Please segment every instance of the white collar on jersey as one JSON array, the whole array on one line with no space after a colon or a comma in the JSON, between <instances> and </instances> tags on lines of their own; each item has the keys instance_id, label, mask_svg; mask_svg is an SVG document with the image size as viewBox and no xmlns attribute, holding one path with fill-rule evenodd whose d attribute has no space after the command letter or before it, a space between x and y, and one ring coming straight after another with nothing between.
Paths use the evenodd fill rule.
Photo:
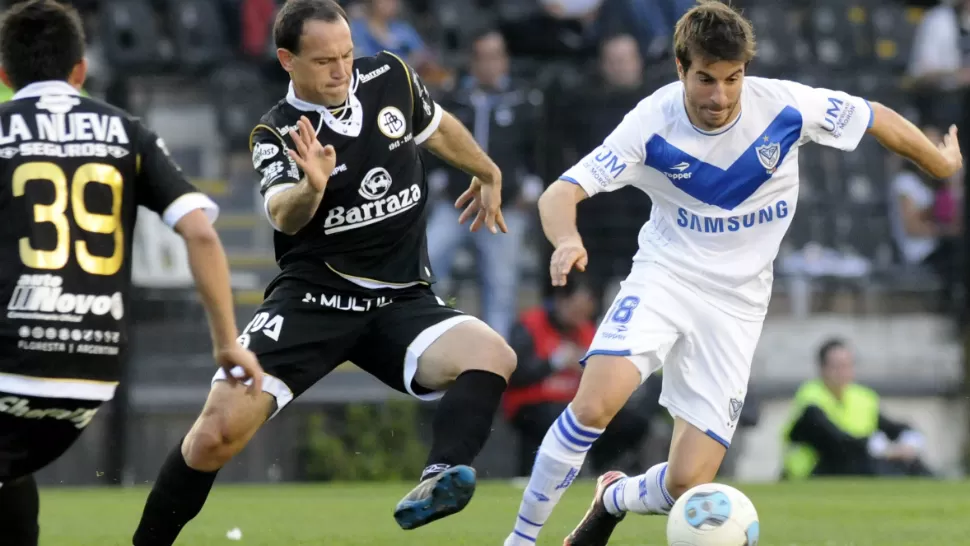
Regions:
<instances>
[{"instance_id":1,"label":"white collar on jersey","mask_svg":"<svg viewBox=\"0 0 970 546\"><path fill-rule=\"evenodd\" d=\"M51 80L49 81L41 81L32 83L20 89L12 96L11 100L16 100L25 98L40 97L46 95L79 95L80 93L77 89L65 81L61 80Z\"/></svg>"},{"instance_id":2,"label":"white collar on jersey","mask_svg":"<svg viewBox=\"0 0 970 546\"><path fill-rule=\"evenodd\" d=\"M296 109L306 112L318 112L322 118L316 129L318 134L324 121L330 129L345 136L358 137L362 128L363 116L362 105L354 94L359 83L359 78L353 77L350 87L347 101L343 108L350 108L350 116L338 118L333 115L328 107L306 101L296 97L292 80L289 84L286 101Z\"/></svg>"}]
</instances>

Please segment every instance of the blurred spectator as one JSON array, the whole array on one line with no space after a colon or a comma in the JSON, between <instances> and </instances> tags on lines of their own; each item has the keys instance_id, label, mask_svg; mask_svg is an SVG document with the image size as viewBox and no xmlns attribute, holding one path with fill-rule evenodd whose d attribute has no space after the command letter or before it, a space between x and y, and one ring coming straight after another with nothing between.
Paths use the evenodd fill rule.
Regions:
<instances>
[{"instance_id":1,"label":"blurred spectator","mask_svg":"<svg viewBox=\"0 0 970 546\"><path fill-rule=\"evenodd\" d=\"M360 4L363 17L354 18L351 22L351 26L356 56L371 56L385 50L395 54L405 60L418 71L427 84L434 87L442 87L447 85L451 77L449 72L439 65L434 56L414 27L400 16L401 7L400 0L363 0Z\"/></svg>"},{"instance_id":2,"label":"blurred spectator","mask_svg":"<svg viewBox=\"0 0 970 546\"><path fill-rule=\"evenodd\" d=\"M955 284L958 279L959 237L962 231L962 216L958 197L960 193L958 177L944 181L933 180L908 163L896 176L891 183L890 218L892 234L903 263L910 265L921 264L929 266L940 278L943 284L941 303L950 307L955 299ZM925 127L924 132L935 142L942 142L942 133L934 127Z\"/></svg>"},{"instance_id":3,"label":"blurred spectator","mask_svg":"<svg viewBox=\"0 0 970 546\"><path fill-rule=\"evenodd\" d=\"M558 170L559 174L601 144L604 139L639 102L653 92L645 83L643 62L635 39L628 35L619 35L604 41L601 47L598 74L585 80L590 82L577 89L552 114L558 118L551 129L549 149L562 150L563 158ZM624 275L629 271L632 256L636 253L638 228L648 220L652 204L648 196L637 188L625 188L614 192L604 193L579 204L577 224L589 254L588 272L597 298L601 301L611 280Z\"/></svg>"},{"instance_id":4,"label":"blurred spectator","mask_svg":"<svg viewBox=\"0 0 970 546\"><path fill-rule=\"evenodd\" d=\"M785 429L784 477L788 479L804 479L812 476L881 475L931 476L930 472L919 457L924 445L924 436L907 425L890 420L881 413L879 395L872 390L854 382L854 365L852 353L843 340L833 339L823 344L817 354L821 378L805 382L798 390L795 396L791 420Z\"/></svg>"},{"instance_id":5,"label":"blurred spectator","mask_svg":"<svg viewBox=\"0 0 970 546\"><path fill-rule=\"evenodd\" d=\"M485 322L506 338L515 316L522 246L528 233L529 218L542 189L542 182L533 173L536 114L542 95L510 77L508 56L503 38L497 31L489 30L477 34L472 43L470 72L451 96L441 101L442 105L472 131L477 141L501 169L503 176L503 213L508 229L508 234L493 234L484 229L474 234L458 224L459 211L454 206L454 201L468 187L469 179L461 172L448 166L434 167L429 178L433 188L440 191L437 201L433 204L428 226L428 244L430 257L435 273L446 288L456 252L462 244L470 239L476 250L482 288L482 305ZM432 166L441 163L432 158L428 159Z\"/></svg>"},{"instance_id":6,"label":"blurred spectator","mask_svg":"<svg viewBox=\"0 0 970 546\"><path fill-rule=\"evenodd\" d=\"M546 56L560 56L565 52L581 55L593 55L596 45L606 37L618 34L630 34L637 42L643 56L651 61L665 57L669 53L671 39L676 21L694 4L696 0L532 0L537 1L541 9L537 9L532 17L504 27L514 53L523 55Z\"/></svg>"},{"instance_id":7,"label":"blurred spectator","mask_svg":"<svg viewBox=\"0 0 970 546\"><path fill-rule=\"evenodd\" d=\"M605 37L623 33L633 36L638 42L641 53L649 64L667 57L670 53L674 28L679 18L695 4L695 0L604 0L597 20L598 36Z\"/></svg>"},{"instance_id":8,"label":"blurred spectator","mask_svg":"<svg viewBox=\"0 0 970 546\"><path fill-rule=\"evenodd\" d=\"M520 436L519 476L528 476L536 453L547 431L574 396L579 386L581 372L580 361L592 340L596 329L593 319L596 307L588 284L581 274L573 273L564 287L549 287L550 296L544 304L523 312L512 333L510 343L518 358L518 366L511 378L503 403L504 415ZM588 459L592 468L598 472L612 467L624 455L638 450L649 429L649 414L640 412L628 405L619 412L592 448ZM659 376L652 376L651 381L660 381Z\"/></svg>"},{"instance_id":9,"label":"blurred spectator","mask_svg":"<svg viewBox=\"0 0 970 546\"><path fill-rule=\"evenodd\" d=\"M946 0L926 13L917 29L912 46L908 74L913 79L912 84L919 100L919 107L924 121L947 127L952 123L963 120L970 112L965 110L965 92L970 86L970 0Z\"/></svg>"},{"instance_id":10,"label":"blurred spectator","mask_svg":"<svg viewBox=\"0 0 970 546\"><path fill-rule=\"evenodd\" d=\"M502 32L509 44L509 48L513 55L552 58L591 56L595 50L598 30L596 23L600 4L604 0L520 0L523 5L533 4L532 15L513 21L505 21L501 27Z\"/></svg>"}]
</instances>

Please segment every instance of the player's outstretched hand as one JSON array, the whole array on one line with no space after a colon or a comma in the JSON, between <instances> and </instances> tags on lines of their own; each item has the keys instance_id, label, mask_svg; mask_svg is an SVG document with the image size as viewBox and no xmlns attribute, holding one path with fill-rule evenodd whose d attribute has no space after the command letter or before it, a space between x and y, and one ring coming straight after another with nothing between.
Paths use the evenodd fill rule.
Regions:
<instances>
[{"instance_id":1,"label":"player's outstretched hand","mask_svg":"<svg viewBox=\"0 0 970 546\"><path fill-rule=\"evenodd\" d=\"M567 276L574 267L580 271L585 271L588 261L588 257L587 252L583 245L581 240L576 240L560 243L556 248L551 258L550 265L550 273L553 286L565 286L567 283Z\"/></svg>"},{"instance_id":2,"label":"player's outstretched hand","mask_svg":"<svg viewBox=\"0 0 970 546\"><path fill-rule=\"evenodd\" d=\"M455 208L465 207L459 218L459 224L463 224L470 219L474 218L470 226L470 231L475 232L484 225L493 233L497 233L500 229L504 234L508 232L501 209L501 179L497 178L490 183L484 183L478 177L474 177L469 187L455 202Z\"/></svg>"},{"instance_id":3,"label":"player's outstretched hand","mask_svg":"<svg viewBox=\"0 0 970 546\"><path fill-rule=\"evenodd\" d=\"M215 350L214 357L218 365L225 370L228 383L233 384L240 382L245 382L252 378L252 382L249 386L248 392L255 395L261 392L264 377L264 373L254 353L234 343L231 347Z\"/></svg>"},{"instance_id":4,"label":"player's outstretched hand","mask_svg":"<svg viewBox=\"0 0 970 546\"><path fill-rule=\"evenodd\" d=\"M336 165L336 156L335 149L330 145L323 146L317 138L314 128L306 116L302 116L297 123L297 129L295 133L291 133L296 150L289 150L289 154L303 173L310 185L319 192L324 191L330 176Z\"/></svg>"},{"instance_id":5,"label":"player's outstretched hand","mask_svg":"<svg viewBox=\"0 0 970 546\"><path fill-rule=\"evenodd\" d=\"M963 167L963 160L957 136L957 129L956 125L951 125L948 133L943 138L943 142L938 145L939 149L948 162L950 174L948 176L955 174Z\"/></svg>"}]
</instances>

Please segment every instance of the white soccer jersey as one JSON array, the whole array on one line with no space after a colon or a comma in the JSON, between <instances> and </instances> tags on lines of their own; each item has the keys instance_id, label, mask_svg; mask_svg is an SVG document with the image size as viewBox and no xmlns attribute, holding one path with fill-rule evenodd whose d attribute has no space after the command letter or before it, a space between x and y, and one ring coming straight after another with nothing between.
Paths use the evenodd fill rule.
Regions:
<instances>
[{"instance_id":1,"label":"white soccer jersey","mask_svg":"<svg viewBox=\"0 0 970 546\"><path fill-rule=\"evenodd\" d=\"M842 92L805 86L795 82L746 76L741 95L741 114L732 124L715 132L701 131L690 122L685 109L682 82L670 83L639 103L601 145L560 177L581 186L589 196L632 184L650 195L653 202L651 217L639 232L639 250L633 262L658 264L676 278L710 296L714 304L728 312L746 318L762 318L767 310L773 277L772 264L795 211L798 194L798 147L810 141L847 151L854 150L872 123L872 109L867 101Z\"/></svg>"}]
</instances>

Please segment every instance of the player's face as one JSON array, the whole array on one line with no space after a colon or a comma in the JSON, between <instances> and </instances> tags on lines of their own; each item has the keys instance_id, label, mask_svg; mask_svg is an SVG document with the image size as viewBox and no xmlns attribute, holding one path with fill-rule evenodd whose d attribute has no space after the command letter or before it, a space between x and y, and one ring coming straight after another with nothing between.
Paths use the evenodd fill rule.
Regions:
<instances>
[{"instance_id":1,"label":"player's face","mask_svg":"<svg viewBox=\"0 0 970 546\"><path fill-rule=\"evenodd\" d=\"M300 44L300 52L296 55L285 49L278 50L278 56L282 66L289 73L298 97L309 102L329 106L335 106L343 104L348 95L353 63L353 44L349 27L345 20L341 19L335 22L312 20L305 23Z\"/></svg>"},{"instance_id":2,"label":"player's face","mask_svg":"<svg viewBox=\"0 0 970 546\"><path fill-rule=\"evenodd\" d=\"M473 47L472 72L477 80L484 85L491 87L497 87L502 78L508 75L509 64L504 41L501 35L494 33L481 38Z\"/></svg>"},{"instance_id":3,"label":"player's face","mask_svg":"<svg viewBox=\"0 0 970 546\"><path fill-rule=\"evenodd\" d=\"M695 58L686 72L678 64L678 70L685 87L685 99L691 121L700 128L706 130L715 130L734 120L738 113L745 67L743 62L722 60L713 62L706 62L700 58Z\"/></svg>"},{"instance_id":4,"label":"player's face","mask_svg":"<svg viewBox=\"0 0 970 546\"><path fill-rule=\"evenodd\" d=\"M839 391L854 380L854 370L852 353L847 347L837 347L830 350L824 367L822 371L823 380L829 388L834 390Z\"/></svg>"}]
</instances>

